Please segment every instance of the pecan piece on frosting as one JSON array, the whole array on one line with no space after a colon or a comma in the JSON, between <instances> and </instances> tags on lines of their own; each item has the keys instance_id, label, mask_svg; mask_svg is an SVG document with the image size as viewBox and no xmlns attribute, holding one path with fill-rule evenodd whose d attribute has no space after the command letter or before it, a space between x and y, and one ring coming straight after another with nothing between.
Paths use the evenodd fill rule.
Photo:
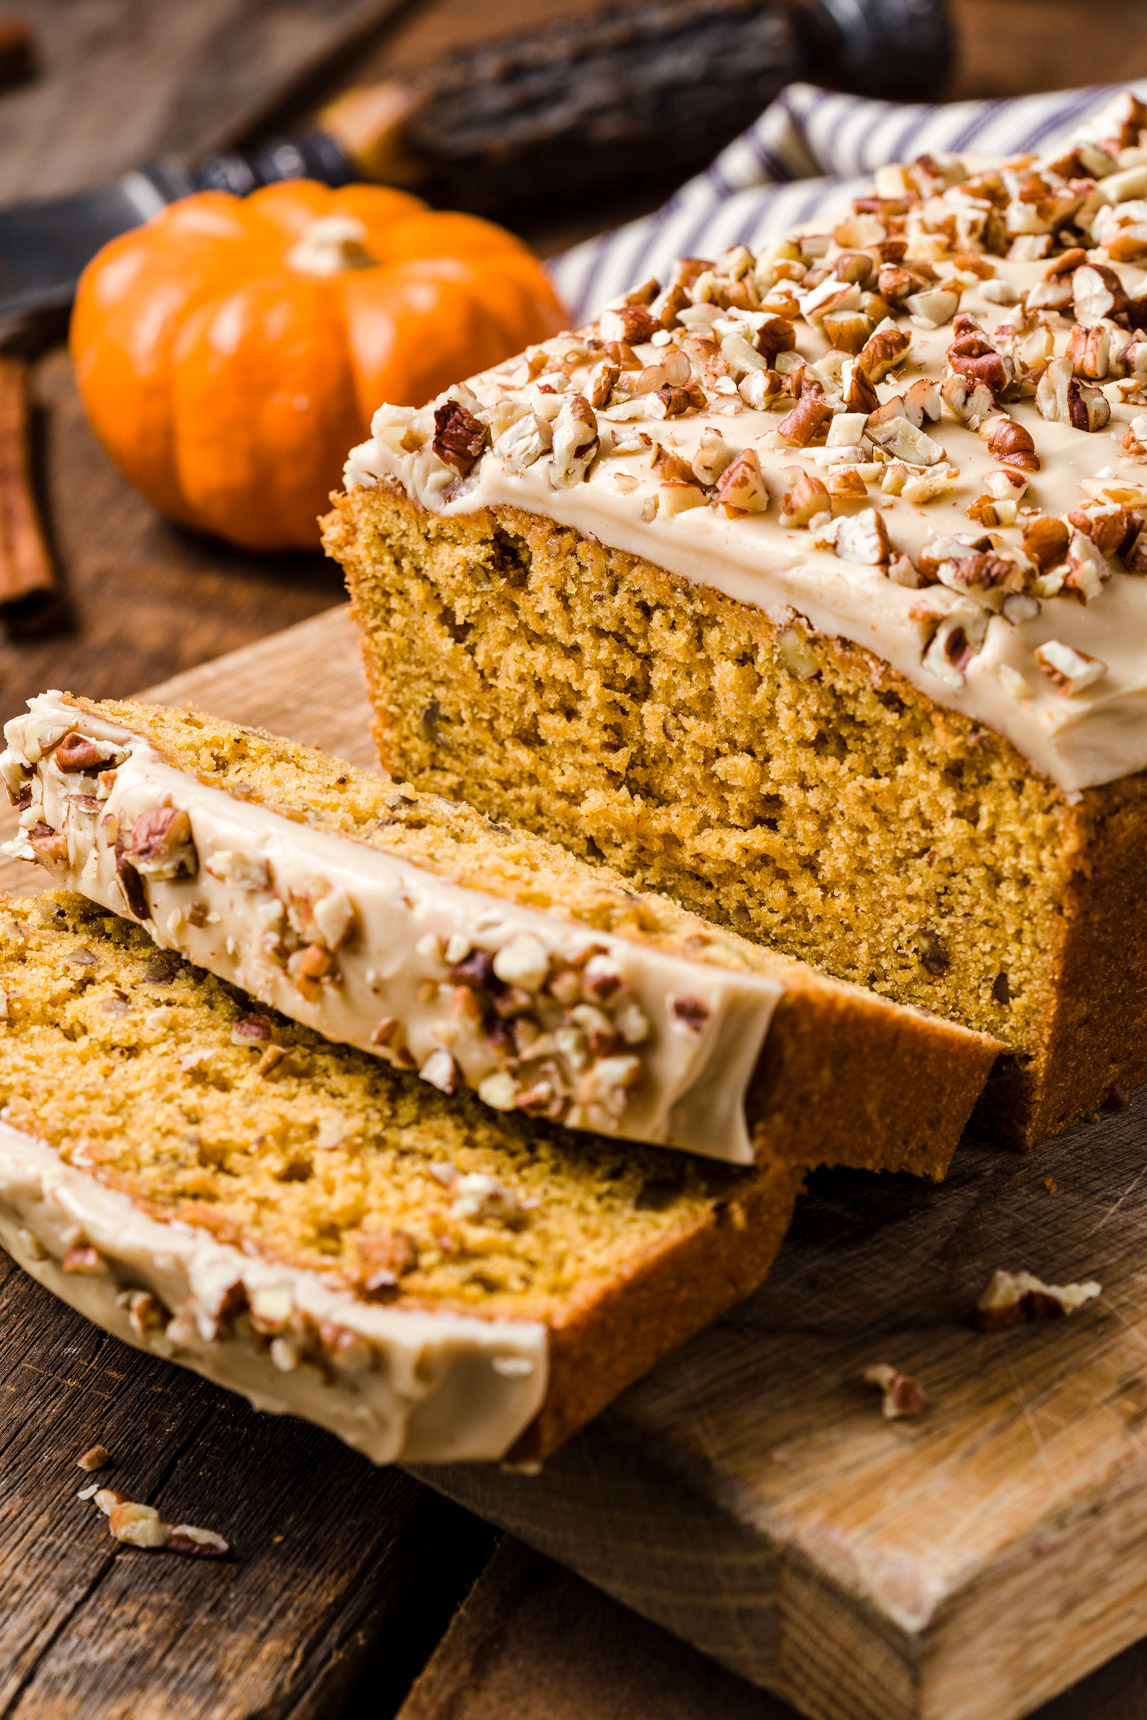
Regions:
<instances>
[{"instance_id":1,"label":"pecan piece on frosting","mask_svg":"<svg viewBox=\"0 0 1147 1720\"><path fill-rule=\"evenodd\" d=\"M69 857L67 836L62 832L57 832L52 826L41 820L28 830L28 840L39 862L50 871L60 868L67 870Z\"/></svg>"},{"instance_id":2,"label":"pecan piece on frosting","mask_svg":"<svg viewBox=\"0 0 1147 1720\"><path fill-rule=\"evenodd\" d=\"M145 921L150 918L151 913L146 882L140 872L128 857L121 829L116 839L115 854L117 875L129 913L138 920Z\"/></svg>"},{"instance_id":3,"label":"pecan piece on frosting","mask_svg":"<svg viewBox=\"0 0 1147 1720\"><path fill-rule=\"evenodd\" d=\"M1072 296L1075 320L1087 328L1107 319L1127 311L1130 300L1116 271L1105 265L1093 265L1087 264L1075 269L1071 277Z\"/></svg>"},{"instance_id":4,"label":"pecan piece on frosting","mask_svg":"<svg viewBox=\"0 0 1147 1720\"><path fill-rule=\"evenodd\" d=\"M53 762L63 774L91 774L111 767L119 762L123 756L122 750L110 747L108 743L100 743L73 731L64 736L54 751Z\"/></svg>"},{"instance_id":5,"label":"pecan piece on frosting","mask_svg":"<svg viewBox=\"0 0 1147 1720\"><path fill-rule=\"evenodd\" d=\"M790 320L780 317L771 317L756 332L752 342L756 351L765 357L770 367L781 352L795 351L796 347L796 333L794 325Z\"/></svg>"},{"instance_id":6,"label":"pecan piece on frosting","mask_svg":"<svg viewBox=\"0 0 1147 1720\"><path fill-rule=\"evenodd\" d=\"M1042 671L1062 693L1070 697L1092 685L1106 673L1106 663L1054 639L1045 642L1036 648L1035 655Z\"/></svg>"},{"instance_id":7,"label":"pecan piece on frosting","mask_svg":"<svg viewBox=\"0 0 1147 1720\"><path fill-rule=\"evenodd\" d=\"M718 482L713 502L728 514L759 513L768 510L769 494L762 475L757 454L751 449L745 449L727 467Z\"/></svg>"},{"instance_id":8,"label":"pecan piece on frosting","mask_svg":"<svg viewBox=\"0 0 1147 1720\"><path fill-rule=\"evenodd\" d=\"M435 432L432 444L434 451L443 462L451 466L463 477L467 474L481 455L488 438L488 428L456 400L447 400L436 408L434 414Z\"/></svg>"},{"instance_id":9,"label":"pecan piece on frosting","mask_svg":"<svg viewBox=\"0 0 1147 1720\"><path fill-rule=\"evenodd\" d=\"M1039 516L1023 524L1022 532L1022 545L1024 553L1042 572L1061 562L1067 554L1071 534L1066 524L1060 519L1048 516Z\"/></svg>"},{"instance_id":10,"label":"pecan piece on frosting","mask_svg":"<svg viewBox=\"0 0 1147 1720\"><path fill-rule=\"evenodd\" d=\"M794 407L777 426L776 434L794 446L807 446L822 439L833 416L831 409L823 399L812 393L803 393Z\"/></svg>"},{"instance_id":11,"label":"pecan piece on frosting","mask_svg":"<svg viewBox=\"0 0 1147 1720\"><path fill-rule=\"evenodd\" d=\"M1022 470L1039 471L1041 464L1032 437L1025 427L1006 415L980 425L979 434L993 456L1005 464L1017 467Z\"/></svg>"},{"instance_id":12,"label":"pecan piece on frosting","mask_svg":"<svg viewBox=\"0 0 1147 1720\"><path fill-rule=\"evenodd\" d=\"M873 384L880 380L894 367L904 361L911 345L911 336L905 329L877 329L862 348L857 360L857 369Z\"/></svg>"},{"instance_id":13,"label":"pecan piece on frosting","mask_svg":"<svg viewBox=\"0 0 1147 1720\"><path fill-rule=\"evenodd\" d=\"M125 851L136 870L144 876L160 880L195 876L199 867L198 856L192 836L190 817L186 810L169 806L151 808L140 814L132 825Z\"/></svg>"},{"instance_id":14,"label":"pecan piece on frosting","mask_svg":"<svg viewBox=\"0 0 1147 1720\"><path fill-rule=\"evenodd\" d=\"M661 325L644 305L628 304L603 311L599 321L599 334L604 342L624 342L632 347L648 342Z\"/></svg>"},{"instance_id":15,"label":"pecan piece on frosting","mask_svg":"<svg viewBox=\"0 0 1147 1720\"><path fill-rule=\"evenodd\" d=\"M583 394L566 395L553 426L552 460L549 471L551 485L556 488L571 488L585 479L600 447L597 417Z\"/></svg>"}]
</instances>

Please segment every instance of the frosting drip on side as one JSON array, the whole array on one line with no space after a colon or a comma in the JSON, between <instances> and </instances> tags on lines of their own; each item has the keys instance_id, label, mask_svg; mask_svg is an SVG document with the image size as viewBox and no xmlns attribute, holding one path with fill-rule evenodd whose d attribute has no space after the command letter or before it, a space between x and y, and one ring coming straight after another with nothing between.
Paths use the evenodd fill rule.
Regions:
<instances>
[{"instance_id":1,"label":"frosting drip on side","mask_svg":"<svg viewBox=\"0 0 1147 1720\"><path fill-rule=\"evenodd\" d=\"M45 862L55 881L119 913L143 920L154 939L334 1041L358 1046L449 1091L464 1083L495 1108L545 1115L574 1127L670 1146L745 1165L754 1162L743 1102L783 986L767 976L693 962L450 882L361 842L301 823L212 787L166 763L144 738L44 695L8 725L4 770L31 790L13 853ZM85 770L60 769L60 744L67 733L90 737L108 755Z\"/></svg>"},{"instance_id":2,"label":"frosting drip on side","mask_svg":"<svg viewBox=\"0 0 1147 1720\"><path fill-rule=\"evenodd\" d=\"M63 1162L49 1146L0 1121L0 1242L25 1270L81 1313L125 1341L176 1361L244 1396L262 1411L297 1414L330 1430L376 1463L480 1461L502 1458L535 1417L546 1395L549 1342L544 1324L367 1305L326 1285L318 1275L260 1259L177 1222L159 1222L140 1211L128 1197ZM301 1321L324 1332L329 1363L321 1368L300 1357L291 1336Z\"/></svg>"}]
</instances>

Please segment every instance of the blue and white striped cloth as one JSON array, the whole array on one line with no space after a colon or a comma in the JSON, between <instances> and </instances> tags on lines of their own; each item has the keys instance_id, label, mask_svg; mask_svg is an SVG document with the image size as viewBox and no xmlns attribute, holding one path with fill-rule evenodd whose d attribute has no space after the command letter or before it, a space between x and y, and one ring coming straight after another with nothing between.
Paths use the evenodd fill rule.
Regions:
<instances>
[{"instance_id":1,"label":"blue and white striped cloth","mask_svg":"<svg viewBox=\"0 0 1147 1720\"><path fill-rule=\"evenodd\" d=\"M803 221L846 206L876 167L930 153L970 150L991 155L1055 147L1124 86L1147 100L1147 79L1136 83L1063 91L1006 100L919 105L884 103L800 83L789 86L752 126L731 143L706 170L689 181L652 215L605 233L552 259L548 265L557 290L573 313L575 327L615 296L653 276L663 280L675 258L713 255L733 244L759 245Z\"/></svg>"}]
</instances>

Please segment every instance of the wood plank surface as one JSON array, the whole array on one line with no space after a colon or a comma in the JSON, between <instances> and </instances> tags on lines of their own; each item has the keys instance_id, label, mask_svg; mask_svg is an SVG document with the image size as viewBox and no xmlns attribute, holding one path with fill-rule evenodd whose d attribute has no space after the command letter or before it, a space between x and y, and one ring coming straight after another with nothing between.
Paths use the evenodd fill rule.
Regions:
<instances>
[{"instance_id":1,"label":"wood plank surface","mask_svg":"<svg viewBox=\"0 0 1147 1720\"><path fill-rule=\"evenodd\" d=\"M507 1535L474 1586L396 1720L584 1720L631 1720L640 1715L663 1720L795 1720L794 1709L750 1685ZM1043 1720L1142 1720L1147 1711L1147 1644L1130 1649L1031 1718Z\"/></svg>"},{"instance_id":2,"label":"wood plank surface","mask_svg":"<svg viewBox=\"0 0 1147 1720\"><path fill-rule=\"evenodd\" d=\"M0 201L54 195L101 183L164 153L191 156L229 145L314 80L316 69L362 45L394 14L402 0L200 0L189 5L132 0L37 0L18 9L35 27L39 44L40 74L6 93L0 101Z\"/></svg>"}]
</instances>

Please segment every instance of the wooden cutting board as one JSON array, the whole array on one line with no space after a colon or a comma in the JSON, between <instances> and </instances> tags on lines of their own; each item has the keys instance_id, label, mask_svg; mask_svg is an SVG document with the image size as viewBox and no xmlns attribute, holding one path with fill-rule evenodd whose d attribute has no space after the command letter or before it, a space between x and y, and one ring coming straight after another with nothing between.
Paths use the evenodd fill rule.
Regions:
<instances>
[{"instance_id":1,"label":"wooden cutting board","mask_svg":"<svg viewBox=\"0 0 1147 1720\"><path fill-rule=\"evenodd\" d=\"M754 1297L663 1364L533 1477L474 1467L419 1471L423 1480L562 1562L751 1681L777 1692L815 1720L1005 1720L1030 1712L1147 1631L1147 1088L1135 1103L1025 1157L965 1142L943 1187L841 1171L816 1175L768 1284ZM340 608L168 682L160 691L370 763L366 706L349 619ZM1098 1278L1102 1298L1077 1317L987 1335L971 1331L966 1317L995 1267L1028 1268L1052 1283ZM863 1369L886 1360L923 1381L932 1404L921 1418L886 1423ZM168 1371L171 1392L201 1389Z\"/></svg>"}]
</instances>

